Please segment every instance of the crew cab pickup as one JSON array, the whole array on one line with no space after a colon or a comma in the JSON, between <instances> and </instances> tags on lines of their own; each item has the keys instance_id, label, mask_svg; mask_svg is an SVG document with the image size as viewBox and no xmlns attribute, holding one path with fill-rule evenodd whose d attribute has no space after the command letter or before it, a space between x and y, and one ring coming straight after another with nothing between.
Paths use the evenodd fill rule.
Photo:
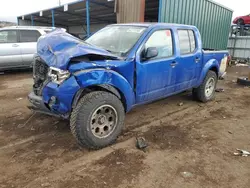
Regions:
<instances>
[{"instance_id":1,"label":"crew cab pickup","mask_svg":"<svg viewBox=\"0 0 250 188\"><path fill-rule=\"evenodd\" d=\"M31 103L30 108L36 111L69 119L72 133L80 145L94 149L102 148L113 143L121 132L124 123L125 113L129 112L133 107L163 98L191 89L195 98L202 102L208 102L214 98L217 81L220 77L224 76L229 55L227 51L205 51L202 47L201 35L195 26L159 23L148 24L144 23L136 24L117 24L107 26L89 37L86 41L82 41L61 30L57 30L40 37L33 69L34 84L33 90L28 97Z\"/></svg>"}]
</instances>

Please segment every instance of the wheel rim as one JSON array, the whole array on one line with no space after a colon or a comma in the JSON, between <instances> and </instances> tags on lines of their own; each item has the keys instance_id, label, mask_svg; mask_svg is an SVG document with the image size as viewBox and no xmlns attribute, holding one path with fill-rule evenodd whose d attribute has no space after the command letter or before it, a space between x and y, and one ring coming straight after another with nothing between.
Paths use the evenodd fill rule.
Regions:
<instances>
[{"instance_id":1,"label":"wheel rim","mask_svg":"<svg viewBox=\"0 0 250 188\"><path fill-rule=\"evenodd\" d=\"M117 125L117 112L114 107L113 107L109 105L103 105L99 107L98 107L92 115L91 120L91 130L94 136L100 138L105 138L112 134L115 129L115 128Z\"/></svg>"},{"instance_id":2,"label":"wheel rim","mask_svg":"<svg viewBox=\"0 0 250 188\"><path fill-rule=\"evenodd\" d=\"M213 78L209 78L206 84L205 89L205 95L207 98L211 97L214 92L215 86L215 79Z\"/></svg>"}]
</instances>

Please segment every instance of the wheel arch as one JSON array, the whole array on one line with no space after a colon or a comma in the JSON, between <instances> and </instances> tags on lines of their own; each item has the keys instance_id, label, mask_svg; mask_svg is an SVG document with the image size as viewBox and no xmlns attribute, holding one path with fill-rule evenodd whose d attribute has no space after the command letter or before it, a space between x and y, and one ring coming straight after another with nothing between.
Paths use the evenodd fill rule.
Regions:
<instances>
[{"instance_id":1,"label":"wheel arch","mask_svg":"<svg viewBox=\"0 0 250 188\"><path fill-rule=\"evenodd\" d=\"M219 70L217 66L216 68L215 64L214 66L210 67L208 71L210 70L211 71L215 72L218 78L219 74Z\"/></svg>"},{"instance_id":2,"label":"wheel arch","mask_svg":"<svg viewBox=\"0 0 250 188\"><path fill-rule=\"evenodd\" d=\"M216 74L218 78L219 74L219 63L216 59L212 59L208 61L203 68L201 72L200 77L198 80L198 83L196 87L199 87L202 83L208 72L209 71L214 71Z\"/></svg>"},{"instance_id":3,"label":"wheel arch","mask_svg":"<svg viewBox=\"0 0 250 188\"><path fill-rule=\"evenodd\" d=\"M87 93L91 92L92 91L104 91L109 92L117 96L122 102L124 106L125 111L128 112L132 107L134 103L135 99L135 97L133 89L129 83L123 76L116 72L115 71L103 69L103 70L98 69L98 70L93 69L87 72L83 72L75 75L76 78L78 83L81 88L75 95L74 99L72 103L72 108L74 108L75 107L78 100Z\"/></svg>"},{"instance_id":4,"label":"wheel arch","mask_svg":"<svg viewBox=\"0 0 250 188\"><path fill-rule=\"evenodd\" d=\"M245 22L243 18L238 18L237 23L240 23L241 20L241 24L243 24L244 26Z\"/></svg>"},{"instance_id":5,"label":"wheel arch","mask_svg":"<svg viewBox=\"0 0 250 188\"><path fill-rule=\"evenodd\" d=\"M118 89L111 85L105 84L101 84L103 85L92 85L88 87L79 89L78 91L75 95L74 99L72 103L72 109L75 108L78 102L82 97L88 93L95 91L105 91L113 94L120 99L124 107L125 111L127 111L127 104L126 99L123 93Z\"/></svg>"}]
</instances>

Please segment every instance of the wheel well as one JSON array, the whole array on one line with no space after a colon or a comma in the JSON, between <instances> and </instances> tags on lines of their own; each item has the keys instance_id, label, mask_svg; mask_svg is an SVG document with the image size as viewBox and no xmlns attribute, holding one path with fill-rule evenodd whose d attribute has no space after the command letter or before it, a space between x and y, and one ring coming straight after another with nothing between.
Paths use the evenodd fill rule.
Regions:
<instances>
[{"instance_id":1,"label":"wheel well","mask_svg":"<svg viewBox=\"0 0 250 188\"><path fill-rule=\"evenodd\" d=\"M78 101L85 95L91 92L96 91L105 91L113 94L118 97L121 101L124 107L126 113L127 109L127 106L126 99L123 94L120 90L110 85L106 85L106 84L104 85L98 85L90 86L86 88L82 89L79 90L75 96L72 105L72 109L76 107Z\"/></svg>"},{"instance_id":2,"label":"wheel well","mask_svg":"<svg viewBox=\"0 0 250 188\"><path fill-rule=\"evenodd\" d=\"M241 24L243 24L244 26L245 22L244 24L244 19L240 18L237 20L237 25L241 20Z\"/></svg>"},{"instance_id":3,"label":"wheel well","mask_svg":"<svg viewBox=\"0 0 250 188\"><path fill-rule=\"evenodd\" d=\"M216 73L216 74L218 78L218 69L216 67L212 67L208 70L210 70Z\"/></svg>"}]
</instances>

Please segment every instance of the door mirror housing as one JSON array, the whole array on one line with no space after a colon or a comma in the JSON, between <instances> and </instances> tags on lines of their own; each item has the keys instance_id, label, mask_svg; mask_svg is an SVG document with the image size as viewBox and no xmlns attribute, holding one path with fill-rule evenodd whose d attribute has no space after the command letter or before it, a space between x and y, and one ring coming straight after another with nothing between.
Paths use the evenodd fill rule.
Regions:
<instances>
[{"instance_id":1,"label":"door mirror housing","mask_svg":"<svg viewBox=\"0 0 250 188\"><path fill-rule=\"evenodd\" d=\"M153 58L158 56L158 51L156 47L150 47L146 49L144 55L144 59L147 59L145 60Z\"/></svg>"}]
</instances>

